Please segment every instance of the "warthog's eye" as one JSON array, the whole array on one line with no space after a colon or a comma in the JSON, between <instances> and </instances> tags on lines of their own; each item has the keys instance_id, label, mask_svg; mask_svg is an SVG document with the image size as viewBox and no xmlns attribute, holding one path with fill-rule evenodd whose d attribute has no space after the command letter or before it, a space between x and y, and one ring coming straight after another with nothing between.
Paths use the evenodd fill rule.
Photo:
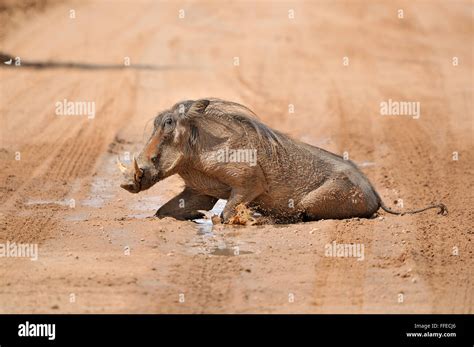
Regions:
<instances>
[{"instance_id":1,"label":"warthog's eye","mask_svg":"<svg viewBox=\"0 0 474 347\"><path fill-rule=\"evenodd\" d=\"M174 123L172 118L168 118L164 120L163 125L163 129L166 131L171 131L173 128Z\"/></svg>"}]
</instances>

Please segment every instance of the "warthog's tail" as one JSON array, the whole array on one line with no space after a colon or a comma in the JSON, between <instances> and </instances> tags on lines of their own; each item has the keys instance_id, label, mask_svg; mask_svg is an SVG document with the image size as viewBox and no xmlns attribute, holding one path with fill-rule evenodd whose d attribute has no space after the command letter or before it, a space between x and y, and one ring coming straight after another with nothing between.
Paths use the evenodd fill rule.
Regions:
<instances>
[{"instance_id":1,"label":"warthog's tail","mask_svg":"<svg viewBox=\"0 0 474 347\"><path fill-rule=\"evenodd\" d=\"M380 207L381 208L386 212L396 215L414 214L419 213L427 210L429 209L438 208L441 210L437 213L443 215L448 215L448 210L446 206L442 203L434 204L428 206L424 208L414 210L404 211L395 211L385 205L383 201L376 190L375 190L372 185L372 188L374 192L378 199Z\"/></svg>"},{"instance_id":2,"label":"warthog's tail","mask_svg":"<svg viewBox=\"0 0 474 347\"><path fill-rule=\"evenodd\" d=\"M447 215L448 213L447 207L443 204L442 203L430 205L424 208L420 209L405 211L397 212L399 211L394 211L385 205L381 199L380 200L380 207L385 211L389 213L397 215L414 214L422 212L427 210L429 209L438 208L441 210L437 213L443 215Z\"/></svg>"}]
</instances>

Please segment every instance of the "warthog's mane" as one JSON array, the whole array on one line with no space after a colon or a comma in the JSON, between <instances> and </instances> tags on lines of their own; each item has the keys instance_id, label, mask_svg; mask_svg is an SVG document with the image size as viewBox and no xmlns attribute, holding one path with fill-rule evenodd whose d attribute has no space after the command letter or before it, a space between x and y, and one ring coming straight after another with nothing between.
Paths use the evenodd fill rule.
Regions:
<instances>
[{"instance_id":1,"label":"warthog's mane","mask_svg":"<svg viewBox=\"0 0 474 347\"><path fill-rule=\"evenodd\" d=\"M281 133L272 129L261 122L253 111L246 107L238 103L215 98L206 98L210 102L203 113L192 117L193 123L197 128L192 136L198 137L204 131L214 135L213 130L219 127L224 128L231 132L241 136L245 134L245 136L249 141L249 145L252 146L258 145L252 142L252 130L257 135L255 139L257 140L259 145L261 145L272 153L275 153L278 147L282 147L282 141L285 136ZM187 112L194 101L185 101L174 105L178 107L183 104Z\"/></svg>"}]
</instances>

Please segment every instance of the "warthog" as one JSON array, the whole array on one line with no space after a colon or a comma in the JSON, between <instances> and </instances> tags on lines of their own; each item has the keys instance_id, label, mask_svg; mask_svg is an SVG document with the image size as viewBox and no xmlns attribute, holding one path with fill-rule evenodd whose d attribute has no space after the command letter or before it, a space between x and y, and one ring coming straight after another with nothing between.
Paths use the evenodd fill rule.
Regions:
<instances>
[{"instance_id":1,"label":"warthog","mask_svg":"<svg viewBox=\"0 0 474 347\"><path fill-rule=\"evenodd\" d=\"M223 221L227 223L236 212L236 207L243 204L252 210L277 222L289 222L325 219L342 219L356 217L371 217L380 208L390 213L399 215L420 212L433 208L440 208L439 214L446 214L448 209L442 204L431 205L422 209L403 212L396 212L386 207L369 181L354 163L330 152L293 139L263 124L251 110L237 103L216 99L202 99L197 101L189 100L175 104L171 109L162 112L154 119L154 130L149 140L137 158L133 160L133 168L127 169L123 167L127 181L120 186L133 194L148 189L158 182L177 173L184 181L184 190L157 210L156 216L161 217L169 216L183 220L203 217L202 210L210 210L218 199L226 199L227 203L222 214Z\"/></svg>"}]
</instances>

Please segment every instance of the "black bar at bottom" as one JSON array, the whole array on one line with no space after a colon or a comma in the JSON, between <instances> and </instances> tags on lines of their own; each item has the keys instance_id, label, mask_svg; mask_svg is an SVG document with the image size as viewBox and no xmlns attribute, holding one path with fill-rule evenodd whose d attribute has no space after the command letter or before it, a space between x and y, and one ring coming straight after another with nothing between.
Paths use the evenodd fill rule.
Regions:
<instances>
[{"instance_id":1,"label":"black bar at bottom","mask_svg":"<svg viewBox=\"0 0 474 347\"><path fill-rule=\"evenodd\" d=\"M0 315L0 347L28 345L48 345L63 346L101 344L111 346L115 344L136 346L141 345L164 345L166 340L176 345L187 340L193 340L200 344L216 343L218 337L235 343L244 344L261 340L268 346L273 341L281 343L283 339L294 342L295 347L299 341L304 344L327 345L332 341L336 345L366 345L370 343L381 346L404 345L474 346L473 332L474 328L473 315Z\"/></svg>"}]
</instances>

